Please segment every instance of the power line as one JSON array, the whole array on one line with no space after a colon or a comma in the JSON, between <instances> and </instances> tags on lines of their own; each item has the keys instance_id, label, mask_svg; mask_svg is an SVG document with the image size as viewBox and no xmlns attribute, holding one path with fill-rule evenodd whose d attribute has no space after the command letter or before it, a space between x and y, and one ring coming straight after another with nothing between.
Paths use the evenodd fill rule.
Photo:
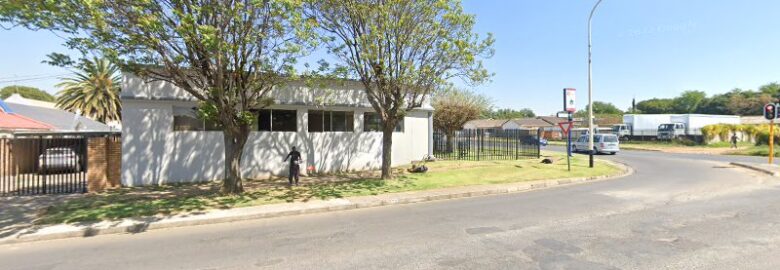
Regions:
<instances>
[{"instance_id":1,"label":"power line","mask_svg":"<svg viewBox=\"0 0 780 270\"><path fill-rule=\"evenodd\" d=\"M17 76L17 75L5 77L0 77L0 80L22 79L24 79L32 77L53 76L62 76L70 74L68 73L50 73L46 74L41 74L27 75L23 75Z\"/></svg>"},{"instance_id":2,"label":"power line","mask_svg":"<svg viewBox=\"0 0 780 270\"><path fill-rule=\"evenodd\" d=\"M42 80L47 79L60 77L68 74L61 74L57 75L54 75L46 76L21 79L1 80L0 83L12 83L26 81L31 81Z\"/></svg>"}]
</instances>

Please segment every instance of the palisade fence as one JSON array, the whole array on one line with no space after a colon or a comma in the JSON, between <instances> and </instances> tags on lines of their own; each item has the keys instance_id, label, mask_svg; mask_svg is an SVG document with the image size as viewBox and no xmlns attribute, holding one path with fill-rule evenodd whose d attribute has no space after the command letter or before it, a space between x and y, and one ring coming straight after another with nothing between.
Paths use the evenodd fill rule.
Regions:
<instances>
[{"instance_id":1,"label":"palisade fence","mask_svg":"<svg viewBox=\"0 0 780 270\"><path fill-rule=\"evenodd\" d=\"M509 160L525 158L540 158L540 150L539 139L541 134L539 129L520 129L506 130L484 129L468 129L455 132L453 136L449 137L442 131L435 131L433 135L434 140L433 153L436 158L454 160Z\"/></svg>"},{"instance_id":2,"label":"palisade fence","mask_svg":"<svg viewBox=\"0 0 780 270\"><path fill-rule=\"evenodd\" d=\"M91 166L96 176L102 177L107 169L102 166L106 158L100 150L106 149L91 144L91 139L100 138L106 142L110 141L117 146L121 137L117 134L103 133L32 133L28 134L17 134L9 138L0 138L0 196L82 193L87 192L90 184L88 180ZM92 140L97 143L101 140Z\"/></svg>"}]
</instances>

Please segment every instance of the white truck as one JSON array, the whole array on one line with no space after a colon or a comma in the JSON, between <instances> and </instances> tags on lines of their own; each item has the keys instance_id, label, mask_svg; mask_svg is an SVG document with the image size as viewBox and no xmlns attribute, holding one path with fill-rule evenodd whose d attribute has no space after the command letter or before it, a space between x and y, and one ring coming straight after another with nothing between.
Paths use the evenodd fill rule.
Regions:
<instances>
[{"instance_id":1,"label":"white truck","mask_svg":"<svg viewBox=\"0 0 780 270\"><path fill-rule=\"evenodd\" d=\"M627 114L623 116L623 124L613 125L612 133L618 135L622 140L639 139L651 139L668 140L686 137L695 140L699 140L702 134L700 129L704 126L714 124L740 124L740 116L728 115L683 114Z\"/></svg>"},{"instance_id":2,"label":"white truck","mask_svg":"<svg viewBox=\"0 0 780 270\"><path fill-rule=\"evenodd\" d=\"M740 124L740 117L733 115L717 115L695 114L684 114L680 115L673 115L670 122L663 124L658 127L658 133L657 138L660 140L671 140L681 138L687 138L693 140L700 140L702 136L701 128L708 125L717 124Z\"/></svg>"},{"instance_id":3,"label":"white truck","mask_svg":"<svg viewBox=\"0 0 780 270\"><path fill-rule=\"evenodd\" d=\"M623 116L623 124L612 125L612 133L618 136L621 140L642 139L653 139L657 138L658 127L662 124L671 122L672 114L627 114Z\"/></svg>"}]
</instances>

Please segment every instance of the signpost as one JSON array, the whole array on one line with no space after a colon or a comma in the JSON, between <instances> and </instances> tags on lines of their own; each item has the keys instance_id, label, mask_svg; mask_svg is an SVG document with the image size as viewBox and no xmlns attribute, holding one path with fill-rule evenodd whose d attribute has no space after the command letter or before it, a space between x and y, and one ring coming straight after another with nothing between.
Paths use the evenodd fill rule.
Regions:
<instances>
[{"instance_id":1,"label":"signpost","mask_svg":"<svg viewBox=\"0 0 780 270\"><path fill-rule=\"evenodd\" d=\"M770 121L769 130L769 152L768 163L773 165L774 149L774 119L776 119L778 115L777 104L769 103L764 106L764 117Z\"/></svg>"},{"instance_id":2,"label":"signpost","mask_svg":"<svg viewBox=\"0 0 780 270\"><path fill-rule=\"evenodd\" d=\"M572 129L573 123L573 115L576 111L575 103L576 99L576 89L572 88L563 88L563 111L556 114L558 118L567 118L567 122L558 123L564 134L567 134L567 162L568 170L571 171L570 160L571 155L572 157L571 136Z\"/></svg>"},{"instance_id":3,"label":"signpost","mask_svg":"<svg viewBox=\"0 0 780 270\"><path fill-rule=\"evenodd\" d=\"M571 131L572 127L571 114L569 114L568 121L569 122L562 122L558 123L559 127L562 129L563 133L567 134L567 163L568 171L571 171L570 161L571 153Z\"/></svg>"}]
</instances>

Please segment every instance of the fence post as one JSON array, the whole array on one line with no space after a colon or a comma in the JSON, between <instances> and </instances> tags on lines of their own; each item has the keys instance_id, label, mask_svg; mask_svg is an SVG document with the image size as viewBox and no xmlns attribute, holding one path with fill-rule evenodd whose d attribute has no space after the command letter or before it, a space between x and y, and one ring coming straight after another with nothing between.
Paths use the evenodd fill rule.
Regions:
<instances>
[{"instance_id":1,"label":"fence post","mask_svg":"<svg viewBox=\"0 0 780 270\"><path fill-rule=\"evenodd\" d=\"M541 128L538 128L537 131L537 138L536 142L537 146L537 159L540 158L541 140Z\"/></svg>"}]
</instances>

